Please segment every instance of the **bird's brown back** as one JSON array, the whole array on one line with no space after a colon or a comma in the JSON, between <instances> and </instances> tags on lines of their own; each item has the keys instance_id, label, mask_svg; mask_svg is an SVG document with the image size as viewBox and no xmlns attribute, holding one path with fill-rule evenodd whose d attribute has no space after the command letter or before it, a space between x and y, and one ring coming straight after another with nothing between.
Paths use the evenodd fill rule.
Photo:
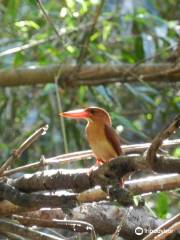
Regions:
<instances>
[{"instance_id":1,"label":"bird's brown back","mask_svg":"<svg viewBox=\"0 0 180 240\"><path fill-rule=\"evenodd\" d=\"M118 156L122 154L121 144L120 139L118 135L114 129L114 128L109 125L105 125L104 127L106 136L108 140L111 144Z\"/></svg>"}]
</instances>

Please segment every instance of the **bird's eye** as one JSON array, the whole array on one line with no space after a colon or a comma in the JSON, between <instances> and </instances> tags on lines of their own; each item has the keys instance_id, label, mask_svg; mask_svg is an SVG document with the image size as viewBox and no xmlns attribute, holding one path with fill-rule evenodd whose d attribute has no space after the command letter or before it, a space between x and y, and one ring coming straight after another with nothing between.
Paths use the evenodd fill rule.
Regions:
<instances>
[{"instance_id":1,"label":"bird's eye","mask_svg":"<svg viewBox=\"0 0 180 240\"><path fill-rule=\"evenodd\" d=\"M90 109L90 113L93 114L97 111L94 109Z\"/></svg>"}]
</instances>

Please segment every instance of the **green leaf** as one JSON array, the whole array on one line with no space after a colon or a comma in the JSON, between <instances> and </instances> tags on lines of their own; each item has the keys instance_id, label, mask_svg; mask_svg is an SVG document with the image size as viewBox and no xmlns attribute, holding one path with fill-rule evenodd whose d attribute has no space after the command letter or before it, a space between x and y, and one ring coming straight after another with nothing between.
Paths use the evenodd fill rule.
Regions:
<instances>
[{"instance_id":1,"label":"green leaf","mask_svg":"<svg viewBox=\"0 0 180 240\"><path fill-rule=\"evenodd\" d=\"M17 67L23 65L24 61L24 57L22 53L20 51L18 54L17 52L14 58L14 67Z\"/></svg>"},{"instance_id":2,"label":"green leaf","mask_svg":"<svg viewBox=\"0 0 180 240\"><path fill-rule=\"evenodd\" d=\"M66 48L69 52L73 54L75 51L75 47L71 45L68 45Z\"/></svg>"},{"instance_id":3,"label":"green leaf","mask_svg":"<svg viewBox=\"0 0 180 240\"><path fill-rule=\"evenodd\" d=\"M156 198L155 209L156 214L161 218L165 218L167 213L168 213L168 198L167 193L163 192L160 192L157 196Z\"/></svg>"},{"instance_id":4,"label":"green leaf","mask_svg":"<svg viewBox=\"0 0 180 240\"><path fill-rule=\"evenodd\" d=\"M112 26L108 23L104 26L104 30L102 34L103 41L106 41L108 38L110 34Z\"/></svg>"},{"instance_id":5,"label":"green leaf","mask_svg":"<svg viewBox=\"0 0 180 240\"><path fill-rule=\"evenodd\" d=\"M101 43L97 45L97 48L102 51L106 51L106 48L104 44Z\"/></svg>"},{"instance_id":6,"label":"green leaf","mask_svg":"<svg viewBox=\"0 0 180 240\"><path fill-rule=\"evenodd\" d=\"M179 147L175 149L173 153L173 156L179 158L180 158L180 147Z\"/></svg>"},{"instance_id":7,"label":"green leaf","mask_svg":"<svg viewBox=\"0 0 180 240\"><path fill-rule=\"evenodd\" d=\"M25 27L30 27L35 29L38 30L40 28L38 24L33 21L26 20L24 21L19 21L14 23L15 26L21 28L27 26Z\"/></svg>"},{"instance_id":8,"label":"green leaf","mask_svg":"<svg viewBox=\"0 0 180 240\"><path fill-rule=\"evenodd\" d=\"M143 43L142 38L141 36L138 36L135 41L135 53L138 60L140 60L144 59L145 56L144 55Z\"/></svg>"},{"instance_id":9,"label":"green leaf","mask_svg":"<svg viewBox=\"0 0 180 240\"><path fill-rule=\"evenodd\" d=\"M100 35L100 33L99 32L95 32L95 33L91 35L90 40L92 42L96 40Z\"/></svg>"},{"instance_id":10,"label":"green leaf","mask_svg":"<svg viewBox=\"0 0 180 240\"><path fill-rule=\"evenodd\" d=\"M78 96L78 100L82 105L83 103L86 99L85 98L87 94L88 88L87 86L81 86L79 87Z\"/></svg>"},{"instance_id":11,"label":"green leaf","mask_svg":"<svg viewBox=\"0 0 180 240\"><path fill-rule=\"evenodd\" d=\"M49 83L48 85L47 83L43 89L43 93L44 95L48 95L50 91L51 92L55 92L55 85L53 83Z\"/></svg>"}]
</instances>

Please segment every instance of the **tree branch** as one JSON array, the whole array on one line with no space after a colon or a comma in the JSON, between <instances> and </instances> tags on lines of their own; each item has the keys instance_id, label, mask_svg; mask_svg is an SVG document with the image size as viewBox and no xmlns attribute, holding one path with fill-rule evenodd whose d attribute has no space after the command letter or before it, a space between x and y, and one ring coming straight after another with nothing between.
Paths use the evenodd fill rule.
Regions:
<instances>
[{"instance_id":1,"label":"tree branch","mask_svg":"<svg viewBox=\"0 0 180 240\"><path fill-rule=\"evenodd\" d=\"M138 162L135 160L141 156L133 156L135 155L127 157L121 157L110 162L107 166L103 165L89 176L88 171L90 169L65 170L64 169L56 170L48 170L41 172L37 172L33 174L26 174L18 178L14 179L9 179L8 182L11 185L19 189L20 191L29 192L48 190L72 189L77 192L81 192L97 185L106 186L115 182L121 178L125 173L137 170L146 168L146 165L142 165L141 161ZM161 164L165 164L164 169L164 173L170 173L170 171L176 173L180 173L180 160L169 160L169 164L166 164L167 160L163 158L163 161L157 161ZM175 183L172 185L168 185L168 176L167 174L167 179L161 180L164 182L157 183L157 189L159 185L161 191L162 184L166 184L164 183L167 182L166 190L171 187L175 188L179 186L179 175L173 175L175 178L169 179L170 182L171 180ZM142 192L134 192L138 193L142 193L147 188L143 186L144 177L139 187L135 183L133 188L138 189L141 185ZM154 176L155 181L149 178L150 184L152 184L152 187L149 186L152 192L154 185L155 190L157 190L155 186L157 180ZM177 163L174 165L174 169L170 169L169 166L173 161ZM125 182L126 186L130 186L130 182L129 184ZM161 166L160 168L161 172L162 173Z\"/></svg>"},{"instance_id":2,"label":"tree branch","mask_svg":"<svg viewBox=\"0 0 180 240\"><path fill-rule=\"evenodd\" d=\"M65 163L74 161L78 161L83 159L92 158L93 156L92 151L90 150L84 150L86 151L81 151L65 154L60 155L53 157L41 160L37 162L28 164L24 166L22 166L9 170L3 172L2 176L8 176L18 172L20 172L32 169L33 170L38 170L40 167L45 166L59 167L60 162L61 163ZM141 144L121 145L123 151L125 154L134 153L143 153L150 145L150 143L145 143ZM176 139L174 140L168 140L163 142L162 147L166 149L169 149L174 147L180 144L180 139Z\"/></svg>"},{"instance_id":3,"label":"tree branch","mask_svg":"<svg viewBox=\"0 0 180 240\"><path fill-rule=\"evenodd\" d=\"M163 240L168 238L166 237L168 237L179 230L180 228L180 221L178 222L177 222L170 226L167 230L162 232L154 238L156 239L154 240Z\"/></svg>"},{"instance_id":4,"label":"tree branch","mask_svg":"<svg viewBox=\"0 0 180 240\"><path fill-rule=\"evenodd\" d=\"M33 230L33 229L26 227L22 225L17 224L10 222L9 221L0 219L0 232L5 232L16 233L14 234L19 235L29 239L36 240L60 240L60 238L58 237L53 236L49 234ZM63 240L62 238L61 240Z\"/></svg>"},{"instance_id":5,"label":"tree branch","mask_svg":"<svg viewBox=\"0 0 180 240\"><path fill-rule=\"evenodd\" d=\"M145 177L140 179L130 180L124 182L125 188L129 190L133 195L137 195L147 193L159 191L166 191L175 189L180 187L180 175L178 174L167 174L169 175L153 176ZM108 194L103 191L100 187L95 187L97 188L90 189L78 194L77 196L78 202L82 203L89 202L96 202L101 201L107 199L108 195Z\"/></svg>"},{"instance_id":6,"label":"tree branch","mask_svg":"<svg viewBox=\"0 0 180 240\"><path fill-rule=\"evenodd\" d=\"M116 65L104 64L85 66L87 65L82 66L79 72L77 77L77 65L65 65L61 66L62 71L59 80L59 85L67 85L70 87L77 85L89 85L108 84L116 82L120 82L121 83L126 82L130 83L135 82L142 80L149 82L154 81L171 83L174 82L178 82L180 78L180 66L175 67L175 71L167 73L167 71L174 69L174 65L169 63L161 63L159 64L142 64L138 65L126 64ZM0 71L1 78L0 79L0 86L11 86L30 85L39 84L54 83L54 76L56 76L59 70L60 64L56 65L41 67L32 68L6 69ZM76 78L72 78L72 76L76 76Z\"/></svg>"},{"instance_id":7,"label":"tree branch","mask_svg":"<svg viewBox=\"0 0 180 240\"><path fill-rule=\"evenodd\" d=\"M123 224L121 230L119 234L126 239L131 240L131 239L135 240L142 239L142 236L147 235L147 232L155 229L163 223L155 218L151 216L144 207L130 209L126 207L119 207L114 205L110 205L110 203L105 201L98 203L86 203L79 206L70 210L70 214L65 219L72 220L81 221L89 223L94 226L95 233L102 235L109 234L113 234L123 218ZM61 209L43 209L38 211L32 212L27 212L21 215L30 218L41 218L41 220L46 220L50 221L54 219L64 219L64 215ZM141 226L144 230L144 234L138 237L135 233L135 227ZM43 221L43 227L48 227L50 223ZM19 220L22 224L27 223L25 219L19 218ZM37 225L41 226L40 223L37 222ZM80 231L86 230L81 228ZM127 217L127 212L129 213ZM53 212L53 214L50 213Z\"/></svg>"},{"instance_id":8,"label":"tree branch","mask_svg":"<svg viewBox=\"0 0 180 240\"><path fill-rule=\"evenodd\" d=\"M48 125L46 125L42 127L37 130L27 139L20 145L20 147L13 151L13 153L5 162L1 167L0 170L0 177L6 169L13 163L13 161L21 157L22 153L33 143L42 135L46 134L47 128L48 130Z\"/></svg>"},{"instance_id":9,"label":"tree branch","mask_svg":"<svg viewBox=\"0 0 180 240\"><path fill-rule=\"evenodd\" d=\"M164 129L159 133L156 136L153 140L150 147L149 148L147 152L147 154L146 158L149 163L149 164L153 169L155 165L155 161L157 161L156 156L157 151L162 144L164 140L170 136L174 131L180 127L180 115L177 115L174 120Z\"/></svg>"},{"instance_id":10,"label":"tree branch","mask_svg":"<svg viewBox=\"0 0 180 240\"><path fill-rule=\"evenodd\" d=\"M143 240L153 240L159 233L163 232L163 230L169 229L171 226L180 221L180 214L177 214L177 215L167 221L161 225L156 229L145 237Z\"/></svg>"},{"instance_id":11,"label":"tree branch","mask_svg":"<svg viewBox=\"0 0 180 240\"><path fill-rule=\"evenodd\" d=\"M35 225L39 227L64 229L73 231L74 232L90 232L92 235L92 239L95 240L96 240L96 236L93 225L87 222L74 220L66 220L52 219L48 219L50 220L45 219L29 217L24 216L14 215L13 218L14 219L18 221L22 224L26 226L33 226Z\"/></svg>"},{"instance_id":12,"label":"tree branch","mask_svg":"<svg viewBox=\"0 0 180 240\"><path fill-rule=\"evenodd\" d=\"M70 194L66 196L64 195L59 196L55 195L32 194L23 193L18 190L18 189L11 186L3 182L0 182L0 193L1 199L7 200L13 203L14 204L31 209L38 209L42 207L61 207L62 209L66 209L71 208L76 206L77 202L76 195L74 194Z\"/></svg>"},{"instance_id":13,"label":"tree branch","mask_svg":"<svg viewBox=\"0 0 180 240\"><path fill-rule=\"evenodd\" d=\"M85 30L82 40L80 44L81 45L80 50L80 52L76 62L78 63L77 70L77 76L79 71L80 70L85 57L88 52L88 48L89 40L94 31L96 25L98 21L98 19L101 13L105 1L103 0L101 0L99 4L97 5L94 16L93 17L91 26Z\"/></svg>"}]
</instances>

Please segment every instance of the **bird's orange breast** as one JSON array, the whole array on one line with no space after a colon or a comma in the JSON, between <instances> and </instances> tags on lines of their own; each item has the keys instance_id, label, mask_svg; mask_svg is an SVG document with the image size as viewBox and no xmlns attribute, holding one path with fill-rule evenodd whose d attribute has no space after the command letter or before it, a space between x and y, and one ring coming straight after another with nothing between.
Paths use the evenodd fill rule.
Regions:
<instances>
[{"instance_id":1,"label":"bird's orange breast","mask_svg":"<svg viewBox=\"0 0 180 240\"><path fill-rule=\"evenodd\" d=\"M89 122L86 128L86 130L88 141L96 158L104 162L106 162L118 156L118 155L114 148L112 144L108 139L105 133L104 125L101 123L99 123Z\"/></svg>"}]
</instances>

